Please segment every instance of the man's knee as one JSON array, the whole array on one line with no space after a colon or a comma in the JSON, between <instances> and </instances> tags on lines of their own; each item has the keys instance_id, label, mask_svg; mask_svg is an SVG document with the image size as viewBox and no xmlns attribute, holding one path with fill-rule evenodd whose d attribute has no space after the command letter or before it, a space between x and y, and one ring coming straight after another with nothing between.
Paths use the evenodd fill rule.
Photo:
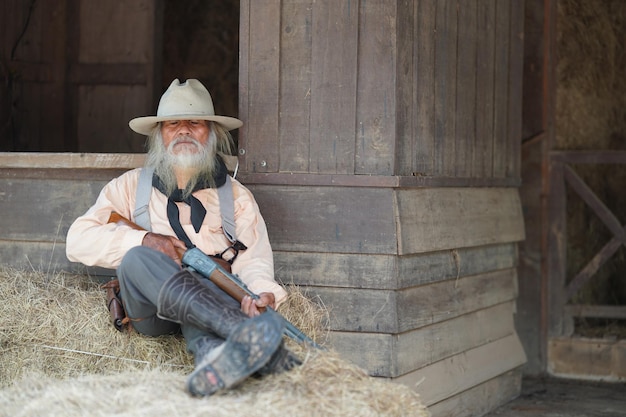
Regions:
<instances>
[{"instance_id":1,"label":"man's knee","mask_svg":"<svg viewBox=\"0 0 626 417\"><path fill-rule=\"evenodd\" d=\"M167 277L172 275L181 268L171 259L164 254L148 247L140 246L136 246L127 251L120 264L117 270L117 274L120 279L124 279L128 277L136 276L155 275Z\"/></svg>"},{"instance_id":2,"label":"man's knee","mask_svg":"<svg viewBox=\"0 0 626 417\"><path fill-rule=\"evenodd\" d=\"M148 317L156 313L156 305L161 287L167 279L181 268L175 262L159 252L145 247L134 247L127 252L116 272L120 283L121 295L124 300L128 315L134 318Z\"/></svg>"}]
</instances>

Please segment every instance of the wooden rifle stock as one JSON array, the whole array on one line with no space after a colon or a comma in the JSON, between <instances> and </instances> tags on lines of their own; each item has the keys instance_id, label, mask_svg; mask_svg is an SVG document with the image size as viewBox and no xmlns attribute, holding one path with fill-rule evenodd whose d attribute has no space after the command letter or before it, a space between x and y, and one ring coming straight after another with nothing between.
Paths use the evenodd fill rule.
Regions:
<instances>
[{"instance_id":1,"label":"wooden rifle stock","mask_svg":"<svg viewBox=\"0 0 626 417\"><path fill-rule=\"evenodd\" d=\"M248 294L220 271L216 269L208 278L211 281L230 296L239 302ZM116 212L111 212L108 223L113 223L119 226L125 226L130 227L135 230L145 230L143 228ZM222 259L211 255L211 259L214 261L229 273L231 272L231 265ZM183 258L185 251L176 249L181 260Z\"/></svg>"}]
</instances>

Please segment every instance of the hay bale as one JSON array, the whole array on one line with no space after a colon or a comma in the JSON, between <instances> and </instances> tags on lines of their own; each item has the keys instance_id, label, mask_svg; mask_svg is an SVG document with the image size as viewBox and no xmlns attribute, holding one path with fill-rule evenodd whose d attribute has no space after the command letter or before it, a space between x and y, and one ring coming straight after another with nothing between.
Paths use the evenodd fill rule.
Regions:
<instances>
[{"instance_id":1,"label":"hay bale","mask_svg":"<svg viewBox=\"0 0 626 417\"><path fill-rule=\"evenodd\" d=\"M37 371L53 377L71 377L86 373L108 373L150 367L176 367L188 370L192 368L193 359L185 351L184 342L181 338L171 337L147 338L134 333L119 333L112 328L105 305L105 295L96 283L81 275L31 273L4 269L0 275L0 296L3 301L0 305L0 342L3 352L0 362L0 386L6 386L30 371Z\"/></svg>"},{"instance_id":2,"label":"hay bale","mask_svg":"<svg viewBox=\"0 0 626 417\"><path fill-rule=\"evenodd\" d=\"M191 356L186 353L184 341L178 337L170 336L150 338L133 333L119 333L112 328L104 304L104 292L87 277L60 273L53 275L0 269L0 296L4 301L0 309L0 343L3 353L0 358L0 416L36 416L47 415L82 416L86 414L104 416L191 416L202 415L225 416L229 415L302 416L428 416L428 412L417 394L405 386L370 377L365 371L342 360L334 351L318 351L291 344L304 359L304 364L291 372L248 380L238 388L204 399L191 398L184 390L184 379L193 367ZM310 335L323 335L324 331L314 329L319 323L305 323L312 316L314 322L324 317L306 297L293 288L285 309L280 309L284 316ZM297 318L298 310L307 312Z\"/></svg>"},{"instance_id":3,"label":"hay bale","mask_svg":"<svg viewBox=\"0 0 626 417\"><path fill-rule=\"evenodd\" d=\"M558 0L558 32L557 45L558 61L557 72L558 76L556 121L557 127L556 148L566 150L595 149L626 149L626 144L622 141L626 136L626 75L624 71L626 64L626 46L623 41L626 36L626 3L622 0Z\"/></svg>"}]
</instances>

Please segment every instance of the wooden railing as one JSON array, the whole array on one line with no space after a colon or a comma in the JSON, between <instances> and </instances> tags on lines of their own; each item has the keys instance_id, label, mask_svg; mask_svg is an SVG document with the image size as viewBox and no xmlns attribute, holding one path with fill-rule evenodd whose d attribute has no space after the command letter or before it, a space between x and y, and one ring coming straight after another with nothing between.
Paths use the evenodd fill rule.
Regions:
<instances>
[{"instance_id":1,"label":"wooden railing","mask_svg":"<svg viewBox=\"0 0 626 417\"><path fill-rule=\"evenodd\" d=\"M550 153L550 190L548 200L549 231L548 236L548 271L550 283L550 336L566 336L573 332L573 317L626 319L626 306L569 304L574 297L585 285L591 281L597 272L618 250L622 245L626 245L626 225L622 225L616 216L575 171L572 164L626 164L626 151L562 151ZM598 217L613 235L610 239L573 278L567 279L567 210L566 185L570 187Z\"/></svg>"}]
</instances>

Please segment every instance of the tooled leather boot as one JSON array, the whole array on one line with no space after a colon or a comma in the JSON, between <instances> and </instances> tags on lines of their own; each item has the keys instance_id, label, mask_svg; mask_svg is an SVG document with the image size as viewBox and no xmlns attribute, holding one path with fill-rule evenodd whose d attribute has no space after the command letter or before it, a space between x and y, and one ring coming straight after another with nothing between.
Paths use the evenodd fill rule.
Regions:
<instances>
[{"instance_id":1,"label":"tooled leather boot","mask_svg":"<svg viewBox=\"0 0 626 417\"><path fill-rule=\"evenodd\" d=\"M302 361L291 351L284 347L284 343L282 341L281 344L269 360L255 375L264 376L270 374L286 372L302 364Z\"/></svg>"},{"instance_id":2,"label":"tooled leather boot","mask_svg":"<svg viewBox=\"0 0 626 417\"><path fill-rule=\"evenodd\" d=\"M275 314L269 314L265 313L245 321L237 325L225 342L206 355L187 379L187 390L194 396L206 396L211 395L220 390L234 387L266 365L282 340L282 323Z\"/></svg>"},{"instance_id":3,"label":"tooled leather boot","mask_svg":"<svg viewBox=\"0 0 626 417\"><path fill-rule=\"evenodd\" d=\"M188 324L215 334L225 339L224 343L207 354L200 362L187 380L187 388L192 395L201 396L211 395L221 389L234 387L268 363L282 343L283 322L275 312L269 311L251 319L231 303L224 302L222 295L213 291L202 283L188 271L184 270L171 276L161 288L158 299L158 315L162 318L184 324Z\"/></svg>"},{"instance_id":4,"label":"tooled leather boot","mask_svg":"<svg viewBox=\"0 0 626 417\"><path fill-rule=\"evenodd\" d=\"M217 348L224 343L223 339L217 336L212 334L208 334L196 340L193 344L193 349L190 348L189 342L186 338L184 331L183 334L188 343L188 352L192 353L194 358L194 366L198 366L205 358L211 351Z\"/></svg>"},{"instance_id":5,"label":"tooled leather boot","mask_svg":"<svg viewBox=\"0 0 626 417\"><path fill-rule=\"evenodd\" d=\"M259 377L271 374L286 372L302 364L302 361L292 352L285 347L282 341L280 346L265 365L253 375ZM211 351L219 347L224 341L213 336L205 336L197 341L193 350L195 366L198 366Z\"/></svg>"}]
</instances>

